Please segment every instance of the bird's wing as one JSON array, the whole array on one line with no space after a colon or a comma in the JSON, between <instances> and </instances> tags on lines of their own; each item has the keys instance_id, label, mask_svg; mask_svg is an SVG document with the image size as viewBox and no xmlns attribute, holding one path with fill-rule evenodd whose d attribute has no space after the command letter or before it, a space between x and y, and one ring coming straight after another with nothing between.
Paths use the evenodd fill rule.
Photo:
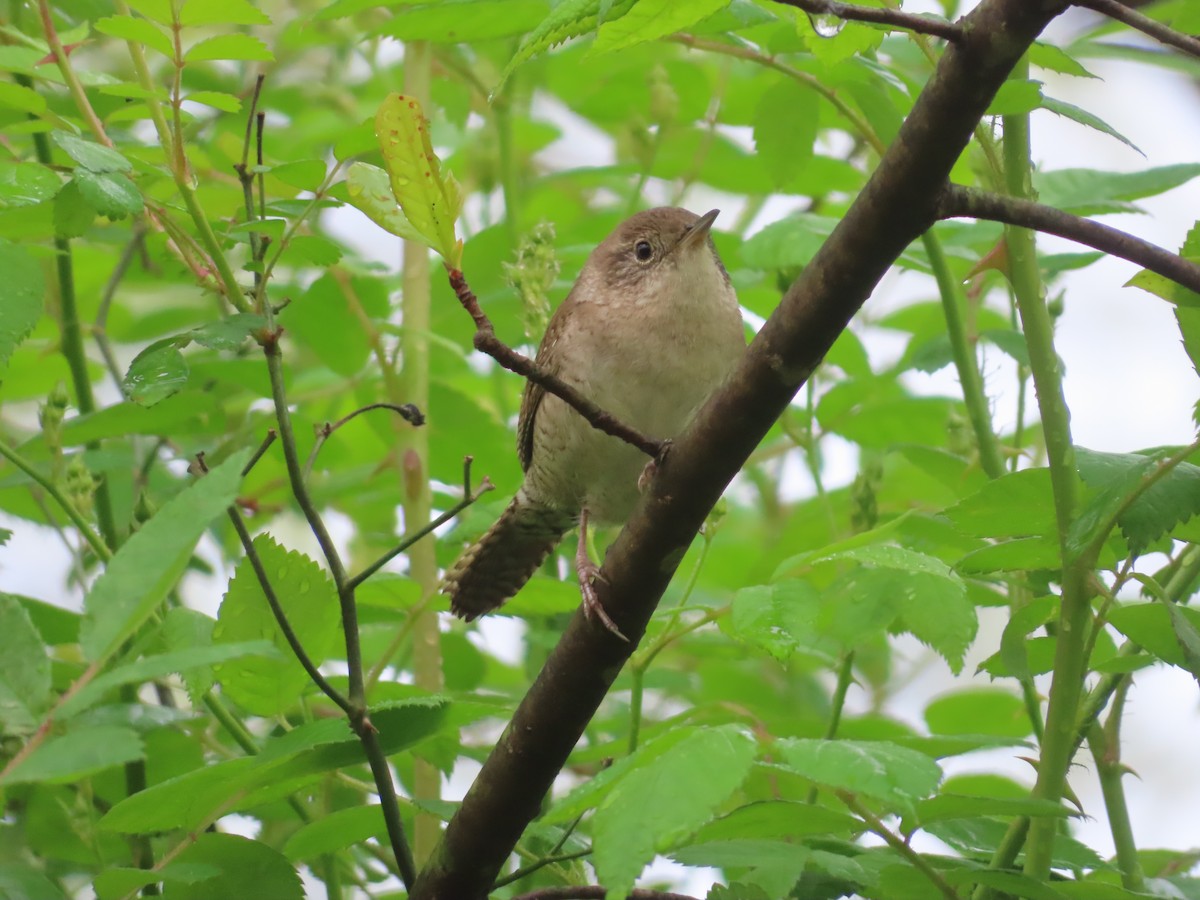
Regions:
<instances>
[{"instance_id":1,"label":"bird's wing","mask_svg":"<svg viewBox=\"0 0 1200 900\"><path fill-rule=\"evenodd\" d=\"M517 425L517 446L519 458L523 471L529 470L533 457L536 416L546 391L534 382L526 380ZM550 321L537 353L535 361L540 368L551 374L561 375L561 350L556 348L569 320L566 313L575 303L572 291L555 312Z\"/></svg>"}]
</instances>

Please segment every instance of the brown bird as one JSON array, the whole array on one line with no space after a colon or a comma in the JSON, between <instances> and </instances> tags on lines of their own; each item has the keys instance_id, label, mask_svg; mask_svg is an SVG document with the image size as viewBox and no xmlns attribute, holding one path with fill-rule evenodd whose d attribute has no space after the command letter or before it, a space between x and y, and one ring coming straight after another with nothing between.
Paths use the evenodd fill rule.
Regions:
<instances>
[{"instance_id":1,"label":"brown bird","mask_svg":"<svg viewBox=\"0 0 1200 900\"><path fill-rule=\"evenodd\" d=\"M746 345L737 297L708 232L719 211L699 216L681 208L657 208L635 214L617 227L590 255L570 293L552 317L535 359L539 366L577 388L600 407L649 437L674 438L732 369ZM453 613L469 621L496 608L517 593L567 531L578 522L581 532L576 562L586 612L620 634L600 604L591 582L599 570L586 554L587 523L621 524L633 511L647 457L634 447L594 428L562 400L527 381L519 414L517 448L525 477L516 496L494 524L448 571L441 591L449 595Z\"/></svg>"}]
</instances>

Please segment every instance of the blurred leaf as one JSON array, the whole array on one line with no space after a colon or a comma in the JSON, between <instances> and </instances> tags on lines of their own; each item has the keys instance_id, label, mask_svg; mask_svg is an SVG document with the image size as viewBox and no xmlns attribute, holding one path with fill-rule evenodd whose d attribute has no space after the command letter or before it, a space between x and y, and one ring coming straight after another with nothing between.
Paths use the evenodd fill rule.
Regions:
<instances>
[{"instance_id":1,"label":"blurred leaf","mask_svg":"<svg viewBox=\"0 0 1200 900\"><path fill-rule=\"evenodd\" d=\"M4 777L3 784L13 784L33 782L70 783L92 776L106 769L142 758L144 750L142 742L138 735L130 729L114 726L98 726L70 730L65 734L46 741Z\"/></svg>"},{"instance_id":2,"label":"blurred leaf","mask_svg":"<svg viewBox=\"0 0 1200 900\"><path fill-rule=\"evenodd\" d=\"M911 813L915 802L931 795L936 791L942 776L940 766L924 754L885 742L832 740L788 739L776 743L783 759L790 769L815 783L877 800L898 811Z\"/></svg>"},{"instance_id":3,"label":"blurred leaf","mask_svg":"<svg viewBox=\"0 0 1200 900\"><path fill-rule=\"evenodd\" d=\"M196 543L211 521L233 503L241 478L240 472L249 456L249 451L239 451L170 500L121 546L87 594L80 643L85 656L90 661L103 660L140 626L159 604L183 571Z\"/></svg>"},{"instance_id":4,"label":"blurred leaf","mask_svg":"<svg viewBox=\"0 0 1200 900\"><path fill-rule=\"evenodd\" d=\"M6 367L14 350L31 332L41 316L45 285L41 267L22 246L0 239L0 271L4 272L3 287L0 287L0 373Z\"/></svg>"},{"instance_id":5,"label":"blurred leaf","mask_svg":"<svg viewBox=\"0 0 1200 900\"><path fill-rule=\"evenodd\" d=\"M819 107L817 94L812 90L789 79L783 79L764 92L755 113L754 128L755 146L758 156L779 187L789 184L812 157L814 143L817 137Z\"/></svg>"},{"instance_id":6,"label":"blurred leaf","mask_svg":"<svg viewBox=\"0 0 1200 900\"><path fill-rule=\"evenodd\" d=\"M174 49L170 37L149 19L122 15L114 15L95 21L94 28L100 33L124 40L132 41L156 51L169 59L174 59ZM188 6L197 5L193 3Z\"/></svg>"},{"instance_id":7,"label":"blurred leaf","mask_svg":"<svg viewBox=\"0 0 1200 900\"><path fill-rule=\"evenodd\" d=\"M214 867L220 874L193 883L183 882L171 885L170 896L176 900L209 900L216 897L234 897L251 885L257 896L274 900L304 900L305 892L299 875L285 857L265 843L233 834L207 833L201 835L175 858L176 865L201 865Z\"/></svg>"},{"instance_id":8,"label":"blurred leaf","mask_svg":"<svg viewBox=\"0 0 1200 900\"><path fill-rule=\"evenodd\" d=\"M186 0L180 15L180 24L187 26L216 25L271 25L271 19L247 0Z\"/></svg>"},{"instance_id":9,"label":"blurred leaf","mask_svg":"<svg viewBox=\"0 0 1200 900\"><path fill-rule=\"evenodd\" d=\"M957 690L937 697L925 707L924 717L930 731L936 734L959 735L985 734L1016 738L1023 738L1031 733L1032 729L1022 700L1008 691L991 686Z\"/></svg>"},{"instance_id":10,"label":"blurred leaf","mask_svg":"<svg viewBox=\"0 0 1200 900\"><path fill-rule=\"evenodd\" d=\"M28 206L42 202L54 196L61 188L63 183L59 175L49 168L36 163L0 161L0 208Z\"/></svg>"},{"instance_id":11,"label":"blurred leaf","mask_svg":"<svg viewBox=\"0 0 1200 900\"><path fill-rule=\"evenodd\" d=\"M639 0L628 12L618 17L609 19L600 25L597 38L590 52L595 54L620 50L638 43L657 39L685 29L728 5L729 0L698 0L685 4L679 4L669 0Z\"/></svg>"},{"instance_id":12,"label":"blurred leaf","mask_svg":"<svg viewBox=\"0 0 1200 900\"><path fill-rule=\"evenodd\" d=\"M247 34L232 33L219 35L199 41L187 50L185 58L188 63L210 60L239 60L272 61L274 56L262 40Z\"/></svg>"},{"instance_id":13,"label":"blurred leaf","mask_svg":"<svg viewBox=\"0 0 1200 900\"><path fill-rule=\"evenodd\" d=\"M219 664L215 673L224 694L252 713L268 716L291 710L309 682L308 675L294 656L270 608L249 558L243 558L237 567L221 605L213 637L216 646L268 636L279 652L269 657L242 657ZM252 541L295 636L318 667L337 642L340 631L339 603L331 580L316 562L297 552L284 550L269 534L260 534Z\"/></svg>"},{"instance_id":14,"label":"blurred leaf","mask_svg":"<svg viewBox=\"0 0 1200 900\"><path fill-rule=\"evenodd\" d=\"M561 0L550 12L522 41L502 72L495 93L501 89L515 68L537 55L569 39L592 31L602 21L612 21L624 15L634 4L634 0Z\"/></svg>"},{"instance_id":15,"label":"blurred leaf","mask_svg":"<svg viewBox=\"0 0 1200 900\"><path fill-rule=\"evenodd\" d=\"M0 593L0 659L4 659L4 666L0 668L0 723L7 734L29 734L36 728L41 716L48 707L51 699L51 678L50 663L42 638L26 610L15 596Z\"/></svg>"},{"instance_id":16,"label":"blurred leaf","mask_svg":"<svg viewBox=\"0 0 1200 900\"><path fill-rule=\"evenodd\" d=\"M338 810L300 828L287 841L284 851L289 859L295 861L314 859L325 854L363 843L371 839L386 840L386 827L380 805L365 805Z\"/></svg>"}]
</instances>

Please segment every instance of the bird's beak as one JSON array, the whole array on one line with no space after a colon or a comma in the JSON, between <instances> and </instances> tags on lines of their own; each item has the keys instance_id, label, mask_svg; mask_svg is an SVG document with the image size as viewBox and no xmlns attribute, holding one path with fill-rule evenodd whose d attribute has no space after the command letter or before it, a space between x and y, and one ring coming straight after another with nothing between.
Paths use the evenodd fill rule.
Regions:
<instances>
[{"instance_id":1,"label":"bird's beak","mask_svg":"<svg viewBox=\"0 0 1200 900\"><path fill-rule=\"evenodd\" d=\"M701 216L681 237L677 245L678 248L692 246L704 241L708 235L712 225L719 214L720 210L714 209Z\"/></svg>"}]
</instances>

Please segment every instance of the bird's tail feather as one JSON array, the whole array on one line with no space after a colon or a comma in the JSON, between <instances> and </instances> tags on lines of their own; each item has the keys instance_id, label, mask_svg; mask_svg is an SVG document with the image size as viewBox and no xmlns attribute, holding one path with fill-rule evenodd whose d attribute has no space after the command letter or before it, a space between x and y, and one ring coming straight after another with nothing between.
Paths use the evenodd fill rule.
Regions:
<instances>
[{"instance_id":1,"label":"bird's tail feather","mask_svg":"<svg viewBox=\"0 0 1200 900\"><path fill-rule=\"evenodd\" d=\"M466 550L446 574L441 590L450 597L451 612L469 622L500 606L520 590L574 522L574 516L532 502L519 494L484 535Z\"/></svg>"}]
</instances>

